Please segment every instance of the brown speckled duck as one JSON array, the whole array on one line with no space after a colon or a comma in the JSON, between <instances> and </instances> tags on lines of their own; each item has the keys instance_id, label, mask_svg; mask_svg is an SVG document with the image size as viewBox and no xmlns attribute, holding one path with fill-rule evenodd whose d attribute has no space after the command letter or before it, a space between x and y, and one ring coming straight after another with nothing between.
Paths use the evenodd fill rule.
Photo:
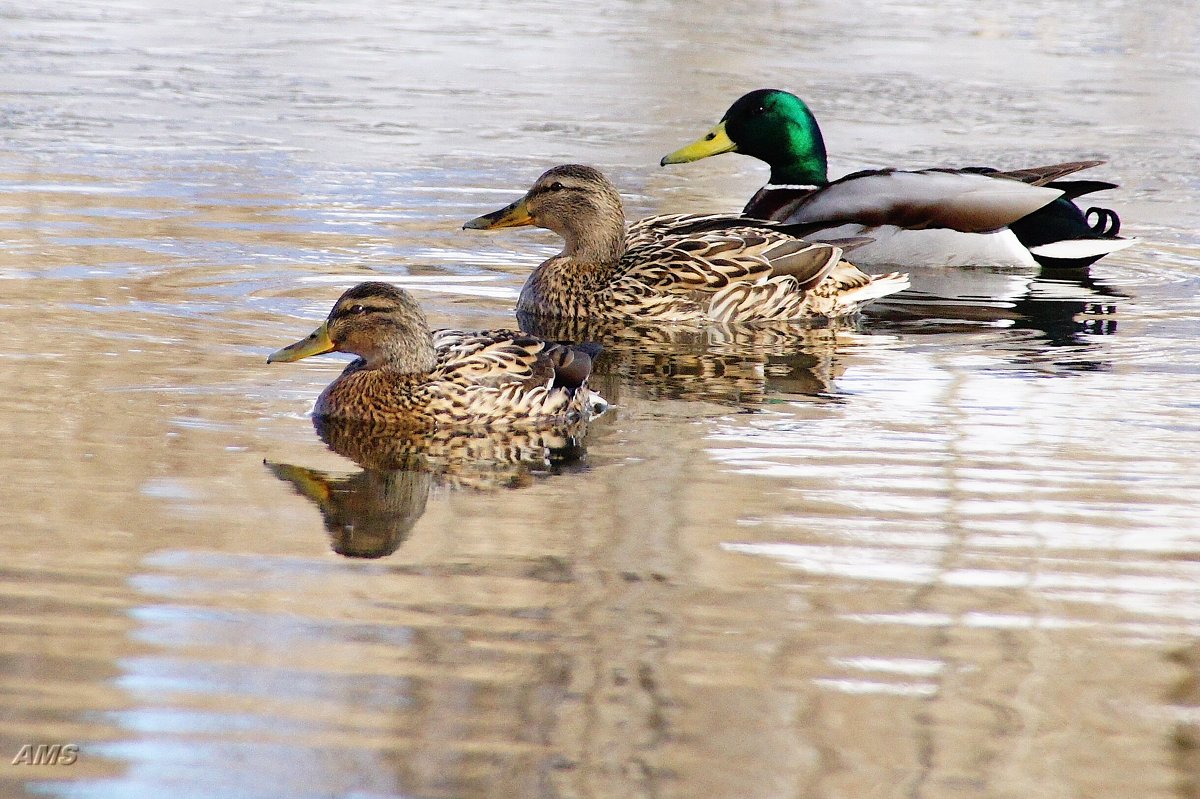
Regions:
<instances>
[{"instance_id":1,"label":"brown speckled duck","mask_svg":"<svg viewBox=\"0 0 1200 799\"><path fill-rule=\"evenodd\" d=\"M586 165L562 165L546 171L522 198L504 208L465 223L464 228L485 230L533 224L554 231L565 239L564 251L537 266L522 288L517 309L521 314L563 318L605 318L702 323L791 321L814 317L831 317L852 314L868 301L900 291L909 284L904 275L868 276L841 258L843 248L834 243L811 243L791 235L778 226L733 216L666 216L645 218L626 229L622 204L616 189L600 171Z\"/></svg>"},{"instance_id":2,"label":"brown speckled duck","mask_svg":"<svg viewBox=\"0 0 1200 799\"><path fill-rule=\"evenodd\" d=\"M334 351L359 355L320 395L314 409L314 416L391 424L423 429L478 426L499 428L550 426L587 418L604 410L606 402L586 387L595 348L551 343L516 331L499 330L476 332L445 330L431 332L422 309L408 292L386 283L367 282L347 290L334 305L324 324L304 339L269 355L268 363L287 362Z\"/></svg>"}]
</instances>

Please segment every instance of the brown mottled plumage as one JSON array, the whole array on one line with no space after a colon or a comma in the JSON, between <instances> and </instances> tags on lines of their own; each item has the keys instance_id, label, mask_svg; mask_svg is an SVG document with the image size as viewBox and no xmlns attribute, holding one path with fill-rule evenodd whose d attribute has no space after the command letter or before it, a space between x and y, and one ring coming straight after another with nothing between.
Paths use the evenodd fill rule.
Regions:
<instances>
[{"instance_id":1,"label":"brown mottled plumage","mask_svg":"<svg viewBox=\"0 0 1200 799\"><path fill-rule=\"evenodd\" d=\"M567 318L600 317L681 322L747 322L795 320L816 316L838 316L856 312L865 302L906 288L908 279L898 274L872 278L840 259L843 248L834 243L811 243L787 234L781 227L728 216L669 216L645 218L627 230L619 194L603 174L590 166L562 165L545 172L524 197L505 208L466 223L466 228L489 229L532 224L549 229L564 237L564 251L539 265L526 281L518 303L518 313Z\"/></svg>"},{"instance_id":2,"label":"brown mottled plumage","mask_svg":"<svg viewBox=\"0 0 1200 799\"><path fill-rule=\"evenodd\" d=\"M551 425L587 417L604 406L604 400L586 388L593 353L587 348L555 344L515 331L430 331L424 314L410 293L386 283L363 283L346 291L335 304L324 324L308 337L270 355L268 362L286 362L335 350L359 355L319 396L313 413L317 417L343 418L429 429L445 426L523 427Z\"/></svg>"}]
</instances>

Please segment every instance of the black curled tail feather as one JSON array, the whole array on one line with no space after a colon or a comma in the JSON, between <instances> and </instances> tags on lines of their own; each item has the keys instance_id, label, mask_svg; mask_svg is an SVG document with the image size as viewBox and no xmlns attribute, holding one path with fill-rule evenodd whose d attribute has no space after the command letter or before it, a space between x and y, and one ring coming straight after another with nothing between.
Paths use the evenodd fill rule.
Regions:
<instances>
[{"instance_id":1,"label":"black curled tail feather","mask_svg":"<svg viewBox=\"0 0 1200 799\"><path fill-rule=\"evenodd\" d=\"M1015 221L1009 227L1025 247L1030 249L1055 242L1076 239L1114 239L1120 227L1118 214L1108 209L1097 207L1089 208L1086 214L1070 200L1061 198ZM1096 218L1095 223L1089 219L1094 213Z\"/></svg>"},{"instance_id":2,"label":"black curled tail feather","mask_svg":"<svg viewBox=\"0 0 1200 799\"><path fill-rule=\"evenodd\" d=\"M1107 238L1115 238L1119 234L1121 227L1121 221L1119 215L1113 210L1101 207L1089 207L1085 214L1085 220L1089 228L1096 237ZM1094 213L1096 217L1096 222L1091 221Z\"/></svg>"}]
</instances>

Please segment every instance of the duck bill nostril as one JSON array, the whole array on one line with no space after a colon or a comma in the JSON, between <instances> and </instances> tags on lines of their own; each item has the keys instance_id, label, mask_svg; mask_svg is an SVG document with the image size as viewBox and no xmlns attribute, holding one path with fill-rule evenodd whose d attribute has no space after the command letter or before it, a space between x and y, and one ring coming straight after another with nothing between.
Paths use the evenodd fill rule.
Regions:
<instances>
[{"instance_id":1,"label":"duck bill nostril","mask_svg":"<svg viewBox=\"0 0 1200 799\"><path fill-rule=\"evenodd\" d=\"M499 210L475 218L465 223L463 229L491 230L512 227L533 225L535 222L529 211L527 197L522 198Z\"/></svg>"},{"instance_id":2,"label":"duck bill nostril","mask_svg":"<svg viewBox=\"0 0 1200 799\"><path fill-rule=\"evenodd\" d=\"M307 337L272 353L267 359L267 363L286 362L293 362L305 358L334 351L335 345L330 338L327 324L323 324Z\"/></svg>"},{"instance_id":3,"label":"duck bill nostril","mask_svg":"<svg viewBox=\"0 0 1200 799\"><path fill-rule=\"evenodd\" d=\"M729 137L726 131L724 121L716 126L698 140L665 156L660 160L660 165L688 163L712 156L727 152L736 151L737 146Z\"/></svg>"}]
</instances>

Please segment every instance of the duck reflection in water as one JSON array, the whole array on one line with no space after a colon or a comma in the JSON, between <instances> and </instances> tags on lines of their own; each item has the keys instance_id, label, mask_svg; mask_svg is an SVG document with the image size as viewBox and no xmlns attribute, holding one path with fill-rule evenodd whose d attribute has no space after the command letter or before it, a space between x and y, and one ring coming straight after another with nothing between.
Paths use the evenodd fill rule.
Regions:
<instances>
[{"instance_id":1,"label":"duck reflection in water","mask_svg":"<svg viewBox=\"0 0 1200 799\"><path fill-rule=\"evenodd\" d=\"M538 477L584 470L583 422L552 430L461 430L429 432L383 424L319 417L313 420L318 433L331 450L363 467L357 473L336 473L290 464L266 461L265 465L279 478L318 506L335 552L348 557L377 558L391 555L406 541L426 508L427 497L434 486L482 491L523 488L533 484Z\"/></svg>"},{"instance_id":2,"label":"duck reflection in water","mask_svg":"<svg viewBox=\"0 0 1200 799\"><path fill-rule=\"evenodd\" d=\"M292 484L296 492L314 502L320 511L334 552L347 557L360 558L378 558L393 554L410 535L413 527L425 511L432 478L427 472L400 469L389 471L362 470L353 474L337 474L296 465L265 461L266 465L279 479Z\"/></svg>"},{"instance_id":3,"label":"duck reflection in water","mask_svg":"<svg viewBox=\"0 0 1200 799\"><path fill-rule=\"evenodd\" d=\"M1096 337L1116 335L1119 303L1130 296L1083 269L1041 268L1037 274L982 268L927 270L914 277L912 290L897 298L887 298L872 308L876 329L913 335L974 332L984 328L1000 328L1003 332L1002 344L1013 362L1063 374L1109 368L1102 357L1092 357L1098 352Z\"/></svg>"},{"instance_id":4,"label":"duck reflection in water","mask_svg":"<svg viewBox=\"0 0 1200 799\"><path fill-rule=\"evenodd\" d=\"M837 397L836 379L845 371L845 351L868 340L888 338L863 332L862 317L795 323L711 324L702 328L677 325L655 325L604 320L557 319L517 313L519 327L527 333L552 340L586 340L602 346L588 384L618 406L628 394L643 399L665 399L708 402L752 411L781 396L829 399Z\"/></svg>"}]
</instances>

